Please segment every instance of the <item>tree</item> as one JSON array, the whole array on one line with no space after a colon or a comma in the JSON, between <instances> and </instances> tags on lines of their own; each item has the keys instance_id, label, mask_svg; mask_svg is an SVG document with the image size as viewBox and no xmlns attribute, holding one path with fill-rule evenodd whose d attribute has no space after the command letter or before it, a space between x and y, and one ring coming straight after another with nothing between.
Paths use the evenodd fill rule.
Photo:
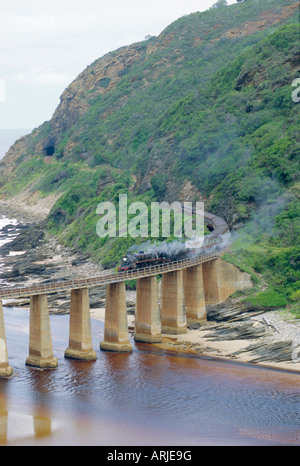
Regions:
<instances>
[{"instance_id":1,"label":"tree","mask_svg":"<svg viewBox=\"0 0 300 466\"><path fill-rule=\"evenodd\" d=\"M166 190L166 184L168 177L167 175L162 173L157 173L159 174L154 175L151 180L150 182L155 194L156 198L160 201L162 200L165 194Z\"/></svg>"},{"instance_id":2,"label":"tree","mask_svg":"<svg viewBox=\"0 0 300 466\"><path fill-rule=\"evenodd\" d=\"M228 6L227 0L219 0L211 6L213 7L211 8L217 8L221 7Z\"/></svg>"}]
</instances>

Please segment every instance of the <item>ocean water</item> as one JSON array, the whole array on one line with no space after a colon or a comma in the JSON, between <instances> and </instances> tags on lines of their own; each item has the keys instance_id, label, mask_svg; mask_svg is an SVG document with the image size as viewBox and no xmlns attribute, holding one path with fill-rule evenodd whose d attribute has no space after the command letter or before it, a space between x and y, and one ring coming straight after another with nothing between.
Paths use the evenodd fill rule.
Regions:
<instances>
[{"instance_id":1,"label":"ocean water","mask_svg":"<svg viewBox=\"0 0 300 466\"><path fill-rule=\"evenodd\" d=\"M2 159L11 146L12 145L13 145L15 141L21 137L30 133L32 131L29 129L16 129L6 130L0 129L0 159Z\"/></svg>"}]
</instances>

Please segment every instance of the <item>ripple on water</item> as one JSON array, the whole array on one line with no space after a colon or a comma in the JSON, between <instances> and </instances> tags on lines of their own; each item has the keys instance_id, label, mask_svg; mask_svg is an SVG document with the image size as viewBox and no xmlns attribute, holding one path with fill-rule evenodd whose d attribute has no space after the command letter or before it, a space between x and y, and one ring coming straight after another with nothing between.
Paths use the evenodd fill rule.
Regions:
<instances>
[{"instance_id":1,"label":"ripple on water","mask_svg":"<svg viewBox=\"0 0 300 466\"><path fill-rule=\"evenodd\" d=\"M103 324L92 320L93 339L98 359L94 362L83 362L64 359L64 350L68 345L69 316L51 316L54 353L60 361L56 370L41 371L24 365L28 350L28 318L28 312L5 310L5 315L10 362L16 374L8 383L0 383L0 393L5 393L7 397L6 406L10 416L12 406L19 406L20 415L29 415L41 407L49 411L49 419L59 419L64 426L70 418L88 422L89 441L109 443L109 433L115 436L117 443L128 442L128 433L146 444L169 444L206 444L258 443L265 444L295 444L299 439L299 376L278 371L272 371L251 366L203 358L183 357L160 352L143 351L141 346L133 343L134 353L117 354L99 351L99 342L103 335ZM61 429L55 441L60 438L75 444L86 437L75 429L71 432L75 439L68 437L70 423L67 430ZM47 420L38 420L37 424L47 428ZM14 414L12 418L19 425ZM99 431L102 436L99 440Z\"/></svg>"}]
</instances>

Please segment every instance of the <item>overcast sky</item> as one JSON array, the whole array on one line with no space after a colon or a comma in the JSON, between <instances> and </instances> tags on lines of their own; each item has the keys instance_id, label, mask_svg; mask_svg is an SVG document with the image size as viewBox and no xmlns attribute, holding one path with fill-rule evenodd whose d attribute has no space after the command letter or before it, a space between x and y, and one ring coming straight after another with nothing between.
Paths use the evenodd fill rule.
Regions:
<instances>
[{"instance_id":1,"label":"overcast sky","mask_svg":"<svg viewBox=\"0 0 300 466\"><path fill-rule=\"evenodd\" d=\"M77 75L96 59L122 46L143 40L148 34L156 36L172 22L185 14L208 10L217 0L4 0L0 1L0 129L33 128L50 119L59 102L59 98L64 90ZM236 0L228 0L228 4L236 3Z\"/></svg>"}]
</instances>

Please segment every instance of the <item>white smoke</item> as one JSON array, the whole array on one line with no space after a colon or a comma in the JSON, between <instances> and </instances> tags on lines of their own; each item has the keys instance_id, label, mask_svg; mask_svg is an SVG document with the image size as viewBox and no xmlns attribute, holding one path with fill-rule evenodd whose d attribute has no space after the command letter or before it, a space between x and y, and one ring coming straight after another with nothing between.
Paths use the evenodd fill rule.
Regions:
<instances>
[{"instance_id":1,"label":"white smoke","mask_svg":"<svg viewBox=\"0 0 300 466\"><path fill-rule=\"evenodd\" d=\"M168 259L177 260L188 258L195 258L207 252L215 252L219 250L228 248L231 244L232 240L230 232L217 236L213 234L206 236L204 240L201 241L202 247L198 247L192 248L192 241L183 241L175 240L171 242L164 241L159 243L153 243L149 240L139 245L134 245L128 249L128 256L134 259L137 254L142 252L152 254L159 254L164 253ZM208 244L212 238L218 238L217 242ZM197 242L195 246L199 246Z\"/></svg>"},{"instance_id":2,"label":"white smoke","mask_svg":"<svg viewBox=\"0 0 300 466\"><path fill-rule=\"evenodd\" d=\"M139 245L135 245L131 247L127 252L133 256L141 252L155 254L159 254L164 253L168 258L172 258L184 254L188 251L186 247L185 242L181 242L177 240L170 242L164 241L157 244L153 243L149 240Z\"/></svg>"}]
</instances>

